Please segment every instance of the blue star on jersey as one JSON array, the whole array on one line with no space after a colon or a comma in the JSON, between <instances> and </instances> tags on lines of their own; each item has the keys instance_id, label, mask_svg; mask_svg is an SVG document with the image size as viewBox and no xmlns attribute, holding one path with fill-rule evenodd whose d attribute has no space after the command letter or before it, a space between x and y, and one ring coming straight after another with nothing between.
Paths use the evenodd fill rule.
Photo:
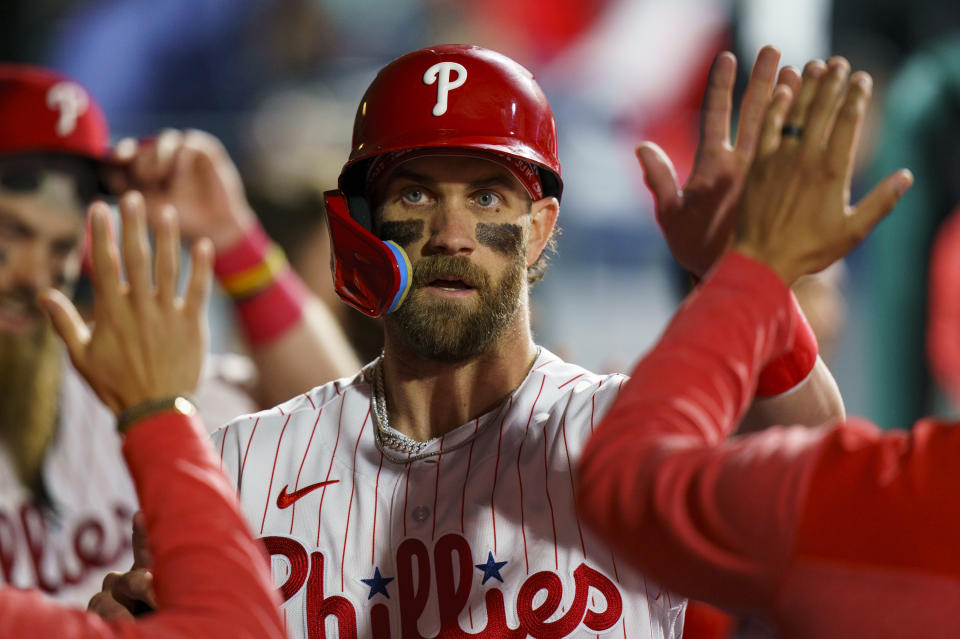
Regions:
<instances>
[{"instance_id":1,"label":"blue star on jersey","mask_svg":"<svg viewBox=\"0 0 960 639\"><path fill-rule=\"evenodd\" d=\"M508 563L507 561L497 562L494 559L492 552L488 552L488 561L484 564L478 564L474 566L483 573L483 577L481 585L484 585L491 577L496 579L503 583L503 579L500 574L500 570Z\"/></svg>"},{"instance_id":2,"label":"blue star on jersey","mask_svg":"<svg viewBox=\"0 0 960 639\"><path fill-rule=\"evenodd\" d=\"M378 567L376 567L374 576L370 579L359 580L371 588L368 596L368 600L372 599L372 597L379 593L388 598L390 597L386 589L387 585L395 579L382 577Z\"/></svg>"}]
</instances>

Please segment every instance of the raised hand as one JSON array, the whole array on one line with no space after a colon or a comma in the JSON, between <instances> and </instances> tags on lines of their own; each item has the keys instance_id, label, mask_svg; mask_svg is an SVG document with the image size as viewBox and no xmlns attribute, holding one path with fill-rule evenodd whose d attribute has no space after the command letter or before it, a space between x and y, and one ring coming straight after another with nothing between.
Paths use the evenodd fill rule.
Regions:
<instances>
[{"instance_id":1,"label":"raised hand","mask_svg":"<svg viewBox=\"0 0 960 639\"><path fill-rule=\"evenodd\" d=\"M894 172L882 181L855 206L849 206L850 189L856 145L872 89L872 79L861 71L849 76L849 64L841 57L829 59L827 74L806 77L795 100L787 87L778 88L766 115L756 157L745 185L737 218L734 249L768 264L790 285L803 275L820 271L850 251L889 212L912 183L912 174L905 169Z\"/></svg>"},{"instance_id":2,"label":"raised hand","mask_svg":"<svg viewBox=\"0 0 960 639\"><path fill-rule=\"evenodd\" d=\"M209 241L203 239L194 244L191 271L183 298L176 296L179 268L179 236L174 212L168 209L160 215L157 223L155 267L148 240L144 200L138 192L129 192L121 198L123 264L128 281L121 281L117 247L108 232L109 209L102 201L92 205L89 212L93 234L94 326L89 330L71 302L60 292L52 289L42 293L40 301L66 345L74 365L105 404L116 413L144 402L193 393L198 382L205 351L207 334L205 310L210 287L213 252Z\"/></svg>"},{"instance_id":3,"label":"raised hand","mask_svg":"<svg viewBox=\"0 0 960 639\"><path fill-rule=\"evenodd\" d=\"M637 156L644 170L646 182L655 199L656 216L672 253L679 265L700 278L730 244L735 221L735 214L744 179L751 164L763 119L769 103L780 56L776 48L767 45L759 52L742 102L735 141L731 142L732 95L736 74L736 58L728 51L717 56L711 71L702 107L700 139L691 175L681 191L671 161L659 147L651 142L643 142L637 149ZM780 73L776 84L797 89L801 78L795 69L787 66ZM810 68L812 73L823 72L823 62Z\"/></svg>"},{"instance_id":4,"label":"raised hand","mask_svg":"<svg viewBox=\"0 0 960 639\"><path fill-rule=\"evenodd\" d=\"M140 142L131 138L120 141L113 152L114 168L107 176L111 188L118 193L131 189L139 190L145 198L149 220L155 224L166 207L172 206L177 213L180 231L189 242L205 236L212 241L215 249L221 251L240 239L246 229L256 223L255 215L247 202L240 176L223 145L213 136L202 131L165 129L152 140Z\"/></svg>"}]
</instances>

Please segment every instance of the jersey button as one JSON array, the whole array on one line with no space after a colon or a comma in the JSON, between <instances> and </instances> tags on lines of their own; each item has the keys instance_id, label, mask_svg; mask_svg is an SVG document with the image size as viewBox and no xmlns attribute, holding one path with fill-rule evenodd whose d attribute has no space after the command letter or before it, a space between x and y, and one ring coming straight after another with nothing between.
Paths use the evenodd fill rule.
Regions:
<instances>
[{"instance_id":1,"label":"jersey button","mask_svg":"<svg viewBox=\"0 0 960 639\"><path fill-rule=\"evenodd\" d=\"M431 511L425 506L419 506L414 509L412 514L415 521L420 523L424 522L428 517Z\"/></svg>"}]
</instances>

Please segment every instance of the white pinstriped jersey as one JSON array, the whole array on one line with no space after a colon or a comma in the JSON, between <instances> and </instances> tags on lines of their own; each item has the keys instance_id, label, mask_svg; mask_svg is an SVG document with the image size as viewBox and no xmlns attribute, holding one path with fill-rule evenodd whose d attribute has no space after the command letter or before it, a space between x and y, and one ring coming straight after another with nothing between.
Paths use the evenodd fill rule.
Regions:
<instances>
[{"instance_id":1,"label":"white pinstriped jersey","mask_svg":"<svg viewBox=\"0 0 960 639\"><path fill-rule=\"evenodd\" d=\"M114 417L65 358L60 393L60 424L44 460L43 477L55 511L36 506L27 490L22 487L5 450L0 447L0 583L40 589L66 603L85 606L91 595L99 591L104 574L111 570L128 570L132 561L130 540L131 518L137 507L136 495L122 458L120 440L116 432Z\"/></svg>"},{"instance_id":2,"label":"white pinstriped jersey","mask_svg":"<svg viewBox=\"0 0 960 639\"><path fill-rule=\"evenodd\" d=\"M245 514L269 551L276 585L281 591L288 637L324 637L539 637L680 637L685 602L622 563L580 520L575 512L576 462L593 428L615 398L626 377L594 375L543 350L526 379L501 407L428 443L428 457L409 462L409 454L378 447L371 404L370 366L353 378L331 382L268 411L239 418L213 436L225 472L236 482Z\"/></svg>"},{"instance_id":3,"label":"white pinstriped jersey","mask_svg":"<svg viewBox=\"0 0 960 639\"><path fill-rule=\"evenodd\" d=\"M23 488L5 449L0 445L0 583L25 588L37 588L65 603L85 607L90 597L100 591L103 578L108 571L127 571L132 563L130 536L132 515L138 508L136 494L122 455L115 417L102 403L65 357L60 392L60 424L44 461L43 478L55 510L38 507L27 490ZM225 415L224 406L238 407L238 401L252 407L251 402L220 375L225 358L217 357L208 362L197 397L201 414L206 421Z\"/></svg>"}]
</instances>

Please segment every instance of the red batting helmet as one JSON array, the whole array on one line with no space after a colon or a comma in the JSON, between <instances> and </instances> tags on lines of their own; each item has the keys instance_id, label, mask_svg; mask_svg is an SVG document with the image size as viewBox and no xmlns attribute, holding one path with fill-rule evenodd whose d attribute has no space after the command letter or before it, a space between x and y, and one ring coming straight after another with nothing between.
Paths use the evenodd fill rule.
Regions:
<instances>
[{"instance_id":1,"label":"red batting helmet","mask_svg":"<svg viewBox=\"0 0 960 639\"><path fill-rule=\"evenodd\" d=\"M98 104L83 87L68 77L52 70L18 64L0 64L0 155L46 152L68 154L98 160L105 158L109 149L109 136L106 120Z\"/></svg>"},{"instance_id":2,"label":"red batting helmet","mask_svg":"<svg viewBox=\"0 0 960 639\"><path fill-rule=\"evenodd\" d=\"M482 155L491 153L537 171L543 195L560 198L562 190L555 124L550 106L531 73L512 59L481 47L463 45L442 45L419 50L398 58L382 69L364 94L355 119L351 154L339 178L339 190L326 192L328 223L332 241L335 288L343 301L374 318L395 310L405 297L410 281L409 263L402 248L390 242L382 242L372 234L372 213L366 195L370 161L383 154L416 150L441 149L447 153L456 148Z\"/></svg>"}]
</instances>

